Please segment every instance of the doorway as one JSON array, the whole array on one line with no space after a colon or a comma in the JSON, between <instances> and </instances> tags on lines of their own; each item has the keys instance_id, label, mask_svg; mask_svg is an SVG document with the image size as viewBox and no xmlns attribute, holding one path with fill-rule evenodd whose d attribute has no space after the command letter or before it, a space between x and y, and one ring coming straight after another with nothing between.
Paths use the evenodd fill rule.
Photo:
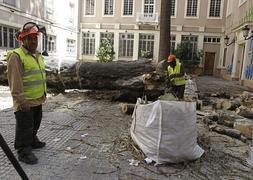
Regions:
<instances>
[{"instance_id":1,"label":"doorway","mask_svg":"<svg viewBox=\"0 0 253 180\"><path fill-rule=\"evenodd\" d=\"M242 78L243 74L243 66L244 58L245 48L245 44L241 44L243 45L239 45L238 51L238 55L236 67L236 76L238 79L239 80Z\"/></svg>"},{"instance_id":2,"label":"doorway","mask_svg":"<svg viewBox=\"0 0 253 180\"><path fill-rule=\"evenodd\" d=\"M204 70L204 74L207 75L213 75L214 66L215 58L215 53L213 52L205 52L205 57Z\"/></svg>"}]
</instances>

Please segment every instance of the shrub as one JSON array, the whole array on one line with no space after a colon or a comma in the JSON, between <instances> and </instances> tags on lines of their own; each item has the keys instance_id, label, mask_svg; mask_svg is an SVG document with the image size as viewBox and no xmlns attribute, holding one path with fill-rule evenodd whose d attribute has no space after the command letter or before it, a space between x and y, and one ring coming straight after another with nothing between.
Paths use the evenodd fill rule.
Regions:
<instances>
[{"instance_id":1,"label":"shrub","mask_svg":"<svg viewBox=\"0 0 253 180\"><path fill-rule=\"evenodd\" d=\"M97 51L96 57L99 59L98 62L106 62L104 63L111 62L114 58L114 54L115 54L112 44L111 44L109 39L105 38L107 39L103 39Z\"/></svg>"},{"instance_id":2,"label":"shrub","mask_svg":"<svg viewBox=\"0 0 253 180\"><path fill-rule=\"evenodd\" d=\"M146 58L150 59L153 58L153 53L151 51L147 51L141 50L141 56L142 58Z\"/></svg>"},{"instance_id":3,"label":"shrub","mask_svg":"<svg viewBox=\"0 0 253 180\"><path fill-rule=\"evenodd\" d=\"M198 67L199 63L203 56L203 50L194 50L190 41L186 41L188 42L183 42L177 45L177 46L175 50L171 50L171 53L176 55L177 58L181 60L179 61L182 62L185 68L189 69L190 70L196 67Z\"/></svg>"}]
</instances>

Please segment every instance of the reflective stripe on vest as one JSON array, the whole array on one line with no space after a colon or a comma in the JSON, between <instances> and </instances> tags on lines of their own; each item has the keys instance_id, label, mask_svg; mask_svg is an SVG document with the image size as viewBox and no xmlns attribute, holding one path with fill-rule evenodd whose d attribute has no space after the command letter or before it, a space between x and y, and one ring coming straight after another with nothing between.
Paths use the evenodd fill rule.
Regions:
<instances>
[{"instance_id":1,"label":"reflective stripe on vest","mask_svg":"<svg viewBox=\"0 0 253 180\"><path fill-rule=\"evenodd\" d=\"M44 64L42 55L39 55L38 60L38 61L31 55L24 52L22 48L18 48L12 51L11 50L9 57L14 53L18 54L21 60L23 65L24 71L22 75L25 98L30 100L35 99L42 97L45 93L47 88L46 85L46 81L45 64Z\"/></svg>"},{"instance_id":2,"label":"reflective stripe on vest","mask_svg":"<svg viewBox=\"0 0 253 180\"><path fill-rule=\"evenodd\" d=\"M24 71L23 76L27 76L40 73L45 73L45 70L33 70L29 71L25 72Z\"/></svg>"},{"instance_id":3,"label":"reflective stripe on vest","mask_svg":"<svg viewBox=\"0 0 253 180\"><path fill-rule=\"evenodd\" d=\"M170 76L174 74L179 74L181 69L181 63L177 61L176 64L175 68L173 69L172 67L168 66L168 75ZM185 79L184 75L180 77L171 78L170 80L173 85L177 86L184 85L185 83Z\"/></svg>"}]
</instances>

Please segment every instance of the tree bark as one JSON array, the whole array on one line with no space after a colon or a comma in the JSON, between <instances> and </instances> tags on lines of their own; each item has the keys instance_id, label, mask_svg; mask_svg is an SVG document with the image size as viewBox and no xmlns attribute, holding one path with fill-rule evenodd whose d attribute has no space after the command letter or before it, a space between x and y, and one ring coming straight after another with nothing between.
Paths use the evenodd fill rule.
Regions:
<instances>
[{"instance_id":1,"label":"tree bark","mask_svg":"<svg viewBox=\"0 0 253 180\"><path fill-rule=\"evenodd\" d=\"M120 61L107 63L87 62L77 62L70 64L61 64L61 67L59 68L57 63L46 63L47 83L48 87L55 89L62 92L66 89L79 89L102 90L119 90L119 94L112 99L119 101L131 102L135 103L137 98L146 95L149 100L154 100L164 92L164 80L155 75L154 71L155 67L150 61L146 60L139 60L137 61ZM0 84L7 81L6 75L3 74L6 70L6 65L0 64ZM151 74L147 76L147 77L143 74Z\"/></svg>"},{"instance_id":2,"label":"tree bark","mask_svg":"<svg viewBox=\"0 0 253 180\"><path fill-rule=\"evenodd\" d=\"M171 21L171 0L161 0L161 6L160 23L160 36L159 53L159 59L157 60L161 61L167 58L170 52L170 43Z\"/></svg>"}]
</instances>

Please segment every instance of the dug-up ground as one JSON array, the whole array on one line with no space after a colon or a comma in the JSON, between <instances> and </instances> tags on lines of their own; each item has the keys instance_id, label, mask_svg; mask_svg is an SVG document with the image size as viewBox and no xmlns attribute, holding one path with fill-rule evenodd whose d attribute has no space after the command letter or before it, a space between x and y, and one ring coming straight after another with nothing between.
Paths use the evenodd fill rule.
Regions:
<instances>
[{"instance_id":1,"label":"dug-up ground","mask_svg":"<svg viewBox=\"0 0 253 180\"><path fill-rule=\"evenodd\" d=\"M230 117L236 117L236 109L230 110L221 106L217 107L218 102L222 99L230 101L241 97L244 91L251 92L247 88L239 86L233 82L205 76L203 77L197 77L196 81L200 96L203 100L201 109L198 113L197 120L198 143L205 151L204 155L198 160L176 164L168 164L160 166L149 165L144 162L144 155L132 141L129 133L132 117L121 112L121 103L111 101L114 92L74 91L49 97L47 102L44 106L44 115L43 120L39 134L40 139L47 142L47 146L43 149L34 151L36 155L39 159L39 163L35 165L28 165L20 163L31 180L90 180L115 179L138 180L147 179L152 180L173 179L180 179L191 180L201 179L205 180L209 179L215 180L224 179L228 180L241 179L253 179L253 168L248 163L252 145L252 140L237 131L233 131L233 127L225 126L230 123L219 123L220 114L226 114ZM0 131L13 151L13 143L15 127L15 121L12 109L6 109L1 112ZM0 180L15 180L20 178L4 153L0 149ZM247 103L247 108L253 108L253 99L244 99L243 103ZM217 127L225 129L230 129L235 134L227 134L222 131L218 131ZM131 160L135 160L140 163L130 164ZM237 118L230 118L233 122ZM216 117L216 119L209 118Z\"/></svg>"}]
</instances>

